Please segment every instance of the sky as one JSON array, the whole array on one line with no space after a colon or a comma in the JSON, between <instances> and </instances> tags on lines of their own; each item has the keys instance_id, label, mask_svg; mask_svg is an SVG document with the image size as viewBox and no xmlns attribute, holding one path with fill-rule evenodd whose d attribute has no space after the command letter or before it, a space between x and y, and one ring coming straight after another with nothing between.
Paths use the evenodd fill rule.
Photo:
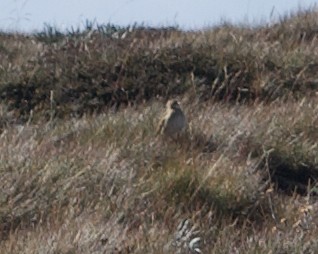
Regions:
<instances>
[{"instance_id":1,"label":"sky","mask_svg":"<svg viewBox=\"0 0 318 254\"><path fill-rule=\"evenodd\" d=\"M0 0L0 30L4 30L28 32L33 32L42 30L45 23L56 27L59 29L65 29L82 27L86 20L98 22L98 24L111 23L124 26L135 23L153 26L166 26L177 25L181 28L186 29L198 29L214 25L219 23L223 20L238 23L258 24L262 22L272 22L278 17L297 10L300 7L304 9L318 5L318 0L205 0L99 0Z\"/></svg>"}]
</instances>

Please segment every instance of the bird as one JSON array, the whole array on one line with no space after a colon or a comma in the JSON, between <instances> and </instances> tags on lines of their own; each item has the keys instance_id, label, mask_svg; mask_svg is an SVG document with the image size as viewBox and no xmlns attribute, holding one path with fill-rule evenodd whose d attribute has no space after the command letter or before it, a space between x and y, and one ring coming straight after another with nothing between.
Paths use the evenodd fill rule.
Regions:
<instances>
[{"instance_id":1,"label":"bird","mask_svg":"<svg viewBox=\"0 0 318 254\"><path fill-rule=\"evenodd\" d=\"M186 129L187 125L187 121L185 116L177 100L169 100L166 104L166 110L162 117L161 117L157 130L156 135L160 134L166 136L167 136L173 139L177 138L179 134L180 134Z\"/></svg>"}]
</instances>

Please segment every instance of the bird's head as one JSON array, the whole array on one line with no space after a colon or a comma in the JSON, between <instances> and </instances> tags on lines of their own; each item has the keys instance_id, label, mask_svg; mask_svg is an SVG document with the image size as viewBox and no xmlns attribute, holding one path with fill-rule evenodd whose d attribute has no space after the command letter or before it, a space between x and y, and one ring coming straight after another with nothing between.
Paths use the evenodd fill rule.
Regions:
<instances>
[{"instance_id":1,"label":"bird's head","mask_svg":"<svg viewBox=\"0 0 318 254\"><path fill-rule=\"evenodd\" d=\"M180 109L180 106L177 100L169 100L167 103L167 108L170 109Z\"/></svg>"}]
</instances>

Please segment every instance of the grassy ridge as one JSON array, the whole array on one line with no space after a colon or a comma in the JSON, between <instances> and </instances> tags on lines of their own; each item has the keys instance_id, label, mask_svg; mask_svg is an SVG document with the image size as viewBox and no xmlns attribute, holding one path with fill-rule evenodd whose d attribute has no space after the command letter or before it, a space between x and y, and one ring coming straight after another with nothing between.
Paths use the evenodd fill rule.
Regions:
<instances>
[{"instance_id":1,"label":"grassy ridge","mask_svg":"<svg viewBox=\"0 0 318 254\"><path fill-rule=\"evenodd\" d=\"M29 36L1 34L1 64L0 95L2 100L8 103L9 110L16 110L26 119L31 109L36 113L43 113L50 109L50 92L54 91L55 114L61 116L96 111L100 111L108 105L139 102L160 96L167 98L177 94L184 94L191 91L204 100L213 98L228 101L236 100L243 101L259 98L269 100L289 96L298 97L317 89L317 60L314 53L317 49L316 42L316 11L306 11L284 19L280 23L269 26L256 28L242 27L225 24L210 30L194 32L183 32L174 28L153 29L135 26L124 28L108 25L95 28L89 22L85 31L70 31L64 34L49 26L43 32Z\"/></svg>"},{"instance_id":2,"label":"grassy ridge","mask_svg":"<svg viewBox=\"0 0 318 254\"><path fill-rule=\"evenodd\" d=\"M0 253L195 253L196 249L206 253L317 253L317 189L318 167L317 46L317 11L309 10L286 17L272 26L248 27L226 24L202 31L181 31L176 28L151 29L138 26L123 28L109 25L93 27L89 22L85 31L73 30L63 33L48 25L41 33L30 35L0 34L0 181L3 185L0 194ZM155 128L165 100L173 96L180 99L190 126L188 136L178 142L170 142L154 135Z\"/></svg>"}]
</instances>

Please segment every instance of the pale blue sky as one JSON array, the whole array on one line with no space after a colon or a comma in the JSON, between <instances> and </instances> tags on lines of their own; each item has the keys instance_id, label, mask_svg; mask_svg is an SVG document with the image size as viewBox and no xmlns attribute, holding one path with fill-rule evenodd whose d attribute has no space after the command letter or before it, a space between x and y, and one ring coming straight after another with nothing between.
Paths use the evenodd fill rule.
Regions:
<instances>
[{"instance_id":1,"label":"pale blue sky","mask_svg":"<svg viewBox=\"0 0 318 254\"><path fill-rule=\"evenodd\" d=\"M178 25L182 28L191 29L200 28L217 24L221 19L236 22L247 22L252 23L264 21L271 21L271 18L296 10L300 7L305 8L315 6L318 2L313 0L112 0L7 0L0 0L0 30L17 30L31 32L35 30L40 30L44 27L44 23L56 26L61 29L80 26L87 20L91 21L95 20L99 23L107 23L109 22L120 25L127 25L135 22L139 23L143 22L147 25L157 26Z\"/></svg>"}]
</instances>

